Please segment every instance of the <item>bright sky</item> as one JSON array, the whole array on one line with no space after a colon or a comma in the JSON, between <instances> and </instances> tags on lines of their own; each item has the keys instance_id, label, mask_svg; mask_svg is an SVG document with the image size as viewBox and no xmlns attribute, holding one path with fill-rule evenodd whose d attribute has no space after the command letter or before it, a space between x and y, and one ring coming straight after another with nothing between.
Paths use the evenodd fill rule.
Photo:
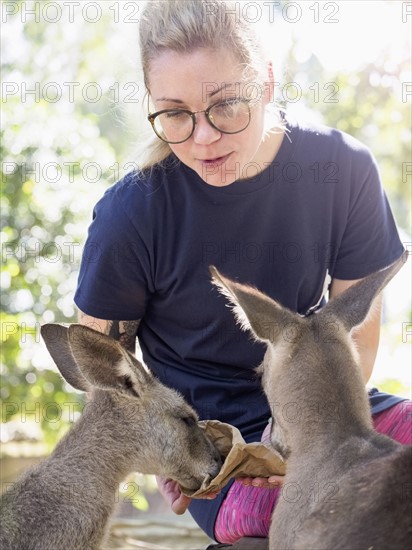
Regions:
<instances>
[{"instance_id":1,"label":"bright sky","mask_svg":"<svg viewBox=\"0 0 412 550\"><path fill-rule=\"evenodd\" d=\"M245 17L247 21L267 28L266 36L269 47L275 58L283 57L293 42L298 42L298 60L305 61L313 51L328 70L351 71L365 63L380 59L384 51L392 60L403 59L411 54L412 2L400 0L337 0L333 1L321 0L280 1L270 0L235 0L236 13ZM138 24L145 2L145 0L123 3L116 1L85 2L78 7L73 16L74 22L66 25L70 12L68 6L63 6L60 22L72 36L77 21L82 21L85 16L93 18L95 10L78 11L85 5L100 4L101 14L108 15L112 23L113 33L106 39L121 44L124 56L135 50ZM32 20L35 16L18 12L16 16L9 15L11 2L5 2L2 11L3 29L3 44L8 62L10 57L18 63L20 51L23 46L16 31L21 29L21 16L26 20ZM53 16L53 11L45 11L43 6L54 2L23 2L26 10L33 4L43 7L39 15L41 20ZM13 50L7 51L8 44ZM6 11L5 3L9 5ZM68 5L72 2L64 2Z\"/></svg>"},{"instance_id":2,"label":"bright sky","mask_svg":"<svg viewBox=\"0 0 412 550\"><path fill-rule=\"evenodd\" d=\"M299 42L299 59L303 62L314 52L326 68L331 70L350 71L366 63L379 59L385 50L393 60L405 58L411 54L412 2L392 0L348 0L326 1L300 0L300 2L288 1L283 3L277 2L281 12L276 12L275 21L276 36L273 35L273 27L268 32L270 42L283 51L287 51L293 40ZM250 20L254 20L260 8L263 20L268 21L273 18L274 11L269 2L241 2L244 15Z\"/></svg>"}]
</instances>

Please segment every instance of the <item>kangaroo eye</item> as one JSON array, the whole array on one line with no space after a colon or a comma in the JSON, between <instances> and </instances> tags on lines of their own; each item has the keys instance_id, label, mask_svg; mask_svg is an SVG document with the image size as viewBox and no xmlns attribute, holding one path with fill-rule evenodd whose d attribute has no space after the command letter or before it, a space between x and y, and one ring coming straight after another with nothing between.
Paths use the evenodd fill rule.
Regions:
<instances>
[{"instance_id":1,"label":"kangaroo eye","mask_svg":"<svg viewBox=\"0 0 412 550\"><path fill-rule=\"evenodd\" d=\"M194 427L197 423L196 419L193 417L183 417L182 419L185 424L189 427Z\"/></svg>"}]
</instances>

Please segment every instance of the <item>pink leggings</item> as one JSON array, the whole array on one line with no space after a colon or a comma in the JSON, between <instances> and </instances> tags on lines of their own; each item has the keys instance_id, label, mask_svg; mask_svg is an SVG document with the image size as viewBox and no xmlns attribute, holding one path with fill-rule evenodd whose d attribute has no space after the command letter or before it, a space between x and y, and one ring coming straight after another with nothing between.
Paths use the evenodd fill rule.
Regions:
<instances>
[{"instance_id":1,"label":"pink leggings","mask_svg":"<svg viewBox=\"0 0 412 550\"><path fill-rule=\"evenodd\" d=\"M270 489L248 486L235 481L229 491L221 507L215 523L215 538L218 542L227 543L232 543L242 537L267 537L269 529L272 512L280 492L280 488ZM376 430L403 444L412 444L412 428L411 424L412 414L412 401L403 401L384 411L373 416L373 422Z\"/></svg>"}]
</instances>

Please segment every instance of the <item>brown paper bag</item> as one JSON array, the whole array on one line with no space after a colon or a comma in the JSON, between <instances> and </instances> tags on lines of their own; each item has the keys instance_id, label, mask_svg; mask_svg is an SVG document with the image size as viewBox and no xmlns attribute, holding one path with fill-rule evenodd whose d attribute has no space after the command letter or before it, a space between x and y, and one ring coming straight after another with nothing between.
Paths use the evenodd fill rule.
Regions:
<instances>
[{"instance_id":1,"label":"brown paper bag","mask_svg":"<svg viewBox=\"0 0 412 550\"><path fill-rule=\"evenodd\" d=\"M285 463L281 456L272 448L260 442L246 444L239 430L233 426L216 420L200 421L199 424L205 431L220 453L224 462L220 471L214 479L206 478L197 492L180 487L182 493L192 498L200 497L210 492L215 492L225 486L232 477L266 477L285 474Z\"/></svg>"}]
</instances>

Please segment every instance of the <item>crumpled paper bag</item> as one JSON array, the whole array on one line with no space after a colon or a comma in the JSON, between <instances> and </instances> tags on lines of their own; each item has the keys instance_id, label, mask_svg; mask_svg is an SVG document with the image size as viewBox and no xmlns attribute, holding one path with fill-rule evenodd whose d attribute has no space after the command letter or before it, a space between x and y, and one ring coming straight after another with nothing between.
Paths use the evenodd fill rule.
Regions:
<instances>
[{"instance_id":1,"label":"crumpled paper bag","mask_svg":"<svg viewBox=\"0 0 412 550\"><path fill-rule=\"evenodd\" d=\"M215 492L225 486L232 477L268 477L274 475L284 475L286 470L284 461L279 453L264 443L259 442L246 444L239 430L233 426L216 420L200 421L199 426L203 429L219 451L224 461L220 471L214 479L206 478L199 489L195 491L179 486L182 493L192 498L201 497L210 492Z\"/></svg>"}]
</instances>

